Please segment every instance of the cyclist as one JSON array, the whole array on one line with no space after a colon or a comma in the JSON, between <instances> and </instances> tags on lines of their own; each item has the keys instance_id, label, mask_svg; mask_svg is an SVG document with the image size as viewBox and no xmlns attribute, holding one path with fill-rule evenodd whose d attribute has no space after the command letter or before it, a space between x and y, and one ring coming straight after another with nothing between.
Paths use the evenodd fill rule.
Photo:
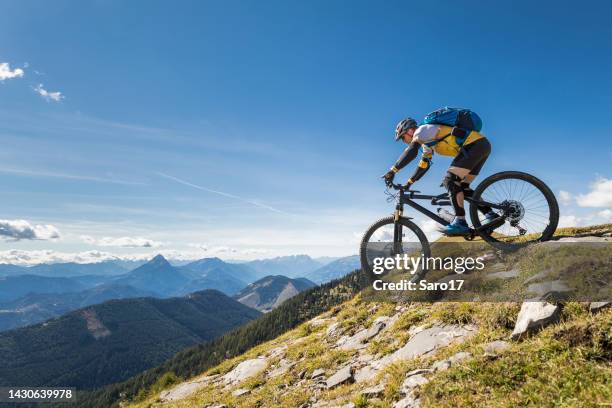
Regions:
<instances>
[{"instance_id":1,"label":"cyclist","mask_svg":"<svg viewBox=\"0 0 612 408\"><path fill-rule=\"evenodd\" d=\"M464 196L470 196L473 192L469 186L479 173L490 153L491 146L487 138L479 132L473 131L467 131L456 127L434 124L427 124L419 126L413 118L408 117L398 123L395 133L395 141L403 140L408 146L394 165L383 177L389 187L393 181L395 174L417 157L418 151L422 149L421 159L416 170L406 183L406 187L409 187L423 176L431 166L434 152L446 156L454 157L442 184L449 192L455 216L452 222L440 231L447 235L463 235L469 232L469 227L465 219ZM480 207L479 210L484 213L487 221L491 221L499 216L488 207Z\"/></svg>"}]
</instances>

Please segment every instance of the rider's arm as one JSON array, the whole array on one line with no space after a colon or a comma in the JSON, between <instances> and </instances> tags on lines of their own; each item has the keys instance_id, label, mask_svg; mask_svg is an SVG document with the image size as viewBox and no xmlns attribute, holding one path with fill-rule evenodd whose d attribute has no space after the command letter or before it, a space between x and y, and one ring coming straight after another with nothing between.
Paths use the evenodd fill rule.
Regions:
<instances>
[{"instance_id":1,"label":"rider's arm","mask_svg":"<svg viewBox=\"0 0 612 408\"><path fill-rule=\"evenodd\" d=\"M432 154L430 153L426 153L424 152L418 166L415 170L412 176L409 179L407 183L412 184L417 181L428 171L431 166L432 160L431 162Z\"/></svg>"},{"instance_id":2,"label":"rider's arm","mask_svg":"<svg viewBox=\"0 0 612 408\"><path fill-rule=\"evenodd\" d=\"M403 168L413 160L415 159L418 154L419 148L419 144L413 141L404 151L400 157L391 169L395 174Z\"/></svg>"}]
</instances>

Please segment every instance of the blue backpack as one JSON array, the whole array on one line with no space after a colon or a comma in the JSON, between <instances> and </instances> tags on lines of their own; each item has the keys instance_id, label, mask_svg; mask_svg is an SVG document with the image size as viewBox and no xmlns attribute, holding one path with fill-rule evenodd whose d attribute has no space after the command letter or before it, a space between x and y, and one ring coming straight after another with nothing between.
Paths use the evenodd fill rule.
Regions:
<instances>
[{"instance_id":1,"label":"blue backpack","mask_svg":"<svg viewBox=\"0 0 612 408\"><path fill-rule=\"evenodd\" d=\"M439 124L459 128L468 132L475 131L479 132L482 128L482 120L476 113L468 109L460 108L444 107L428 114L424 119L423 124Z\"/></svg>"}]
</instances>

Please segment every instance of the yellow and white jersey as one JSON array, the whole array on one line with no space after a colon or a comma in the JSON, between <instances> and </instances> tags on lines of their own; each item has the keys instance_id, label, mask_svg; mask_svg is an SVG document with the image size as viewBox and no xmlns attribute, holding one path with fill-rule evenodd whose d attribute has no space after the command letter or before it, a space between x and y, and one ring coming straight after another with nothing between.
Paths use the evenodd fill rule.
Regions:
<instances>
[{"instance_id":1,"label":"yellow and white jersey","mask_svg":"<svg viewBox=\"0 0 612 408\"><path fill-rule=\"evenodd\" d=\"M423 157L431 158L434 151L440 155L454 157L458 155L461 146L467 145L485 137L480 133L472 130L463 143L455 136L451 134L453 128L449 126L426 124L418 127L412 139L422 145Z\"/></svg>"}]
</instances>

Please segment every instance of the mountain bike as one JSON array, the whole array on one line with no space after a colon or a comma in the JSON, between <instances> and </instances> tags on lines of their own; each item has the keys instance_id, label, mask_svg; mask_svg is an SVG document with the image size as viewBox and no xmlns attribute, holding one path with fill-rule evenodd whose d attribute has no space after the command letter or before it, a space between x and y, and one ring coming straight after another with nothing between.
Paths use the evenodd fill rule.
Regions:
<instances>
[{"instance_id":1,"label":"mountain bike","mask_svg":"<svg viewBox=\"0 0 612 408\"><path fill-rule=\"evenodd\" d=\"M533 242L550 240L558 226L559 210L557 201L553 193L545 183L530 174L516 171L506 171L491 175L482 181L470 195L466 195L464 200L470 204L469 215L473 226L463 238L469 242L477 236L498 249L514 249ZM389 257L404 254L420 254L424 257L429 257L431 253L429 241L420 227L403 213L405 204L445 227L452 221L453 216L441 207L451 206L449 194L427 195L398 184L391 184L396 193L386 192L396 203L394 215L377 220L370 226L363 236L360 247L360 257L362 270L372 276L373 263L376 258ZM414 200L429 200L432 206L438 206L437 214L419 204ZM489 222L483 214L485 208L492 210L499 216ZM419 281L427 271L421 270L413 275L412 281Z\"/></svg>"}]
</instances>

